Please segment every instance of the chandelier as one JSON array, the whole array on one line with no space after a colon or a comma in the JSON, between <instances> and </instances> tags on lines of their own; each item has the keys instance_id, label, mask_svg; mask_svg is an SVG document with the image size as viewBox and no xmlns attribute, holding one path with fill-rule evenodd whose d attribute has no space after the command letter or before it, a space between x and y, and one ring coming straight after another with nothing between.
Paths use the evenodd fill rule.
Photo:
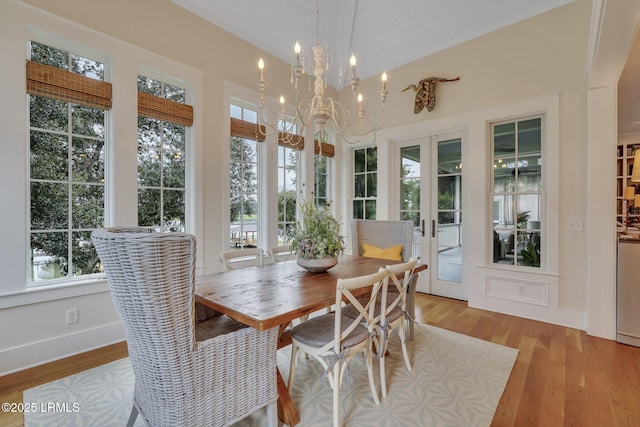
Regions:
<instances>
[{"instance_id":1,"label":"chandelier","mask_svg":"<svg viewBox=\"0 0 640 427\"><path fill-rule=\"evenodd\" d=\"M327 42L321 45L319 37L319 1L316 0L316 42L312 49L312 68L306 69L305 64L305 52L297 41L294 47L294 55L292 61L290 79L295 91L295 116L291 117L285 113L285 97L280 95L281 111L268 115L265 111L264 91L266 86L264 78L264 62L262 58L258 61L259 77L257 83L259 90L259 120L258 133L265 137L269 134L275 134L279 140L289 145L297 145L303 141L302 135L305 128L313 126L314 138L319 143L327 142L327 127L329 127L347 143L356 143L363 137L372 133L375 142L375 132L382 127L382 120L378 121L365 113L362 94L358 93L358 84L360 80L356 73L356 56L350 55L350 84L353 94L352 104L349 109L341 103L325 95L327 81L334 58L334 53L337 53L338 85L342 85L342 63L339 50L330 51ZM309 77L309 90L313 79L313 94L310 99L303 99L300 91L303 74ZM387 75L384 71L381 76L382 87L379 92L380 102L380 116L382 117L387 93Z\"/></svg>"}]
</instances>

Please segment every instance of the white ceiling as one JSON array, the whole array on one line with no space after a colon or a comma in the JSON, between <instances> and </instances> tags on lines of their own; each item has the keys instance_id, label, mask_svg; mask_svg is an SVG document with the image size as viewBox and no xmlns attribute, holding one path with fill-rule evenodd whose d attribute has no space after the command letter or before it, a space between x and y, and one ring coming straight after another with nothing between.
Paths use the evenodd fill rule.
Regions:
<instances>
[{"instance_id":1,"label":"white ceiling","mask_svg":"<svg viewBox=\"0 0 640 427\"><path fill-rule=\"evenodd\" d=\"M571 2L571 0L336 0L319 0L319 38L321 43L326 41L331 48L338 46L342 55L342 64L345 72L348 66L348 57L353 52L358 59L357 70L360 78L364 79L512 24ZM297 40L309 53L316 40L316 0L171 0L177 4L276 57L290 64L293 54L293 46ZM328 79L332 85L340 88L336 73ZM333 69L337 68L335 61Z\"/></svg>"}]
</instances>

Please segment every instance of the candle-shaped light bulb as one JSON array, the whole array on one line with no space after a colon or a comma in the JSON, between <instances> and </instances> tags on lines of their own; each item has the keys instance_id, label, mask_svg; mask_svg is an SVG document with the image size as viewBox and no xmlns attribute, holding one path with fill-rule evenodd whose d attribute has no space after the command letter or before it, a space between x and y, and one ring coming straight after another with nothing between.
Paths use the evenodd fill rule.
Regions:
<instances>
[{"instance_id":1,"label":"candle-shaped light bulb","mask_svg":"<svg viewBox=\"0 0 640 427\"><path fill-rule=\"evenodd\" d=\"M258 66L260 74L260 80L263 80L263 78L264 62L262 58L263 57L261 57L258 62Z\"/></svg>"},{"instance_id":2,"label":"candle-shaped light bulb","mask_svg":"<svg viewBox=\"0 0 640 427\"><path fill-rule=\"evenodd\" d=\"M381 76L382 84L382 90L385 91L386 91L387 77L387 76L386 72L383 72Z\"/></svg>"},{"instance_id":3,"label":"candle-shaped light bulb","mask_svg":"<svg viewBox=\"0 0 640 427\"><path fill-rule=\"evenodd\" d=\"M285 100L284 96L281 95L280 97L281 111L284 112Z\"/></svg>"},{"instance_id":4,"label":"candle-shaped light bulb","mask_svg":"<svg viewBox=\"0 0 640 427\"><path fill-rule=\"evenodd\" d=\"M356 76L356 72L355 68L356 64L356 59L354 55L352 54L350 58L350 62L352 74L352 77L354 77Z\"/></svg>"},{"instance_id":5,"label":"candle-shaped light bulb","mask_svg":"<svg viewBox=\"0 0 640 427\"><path fill-rule=\"evenodd\" d=\"M300 63L300 57L301 47L297 40L294 46L294 52L296 55L296 65L299 65Z\"/></svg>"},{"instance_id":6,"label":"candle-shaped light bulb","mask_svg":"<svg viewBox=\"0 0 640 427\"><path fill-rule=\"evenodd\" d=\"M358 94L357 100L359 104L361 104L363 100L362 94L360 94L362 93Z\"/></svg>"}]
</instances>

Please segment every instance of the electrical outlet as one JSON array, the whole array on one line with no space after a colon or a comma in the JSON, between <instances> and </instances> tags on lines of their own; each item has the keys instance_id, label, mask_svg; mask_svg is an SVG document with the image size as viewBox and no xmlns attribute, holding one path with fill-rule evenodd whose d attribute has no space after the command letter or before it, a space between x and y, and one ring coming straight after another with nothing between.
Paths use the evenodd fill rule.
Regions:
<instances>
[{"instance_id":1,"label":"electrical outlet","mask_svg":"<svg viewBox=\"0 0 640 427\"><path fill-rule=\"evenodd\" d=\"M518 292L519 295L525 295L526 293L526 289L525 285L519 285Z\"/></svg>"},{"instance_id":2,"label":"electrical outlet","mask_svg":"<svg viewBox=\"0 0 640 427\"><path fill-rule=\"evenodd\" d=\"M66 310L66 325L78 323L79 319L79 315L78 308L74 308Z\"/></svg>"}]
</instances>

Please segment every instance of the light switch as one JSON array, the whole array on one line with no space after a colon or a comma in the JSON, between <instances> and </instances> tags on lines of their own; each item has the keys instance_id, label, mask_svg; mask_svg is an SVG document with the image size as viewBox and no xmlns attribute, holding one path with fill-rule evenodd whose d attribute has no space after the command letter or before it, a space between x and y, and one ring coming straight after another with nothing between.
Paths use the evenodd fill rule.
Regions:
<instances>
[{"instance_id":1,"label":"light switch","mask_svg":"<svg viewBox=\"0 0 640 427\"><path fill-rule=\"evenodd\" d=\"M571 231L583 231L583 223L582 219L569 219L568 226L568 230Z\"/></svg>"}]
</instances>

